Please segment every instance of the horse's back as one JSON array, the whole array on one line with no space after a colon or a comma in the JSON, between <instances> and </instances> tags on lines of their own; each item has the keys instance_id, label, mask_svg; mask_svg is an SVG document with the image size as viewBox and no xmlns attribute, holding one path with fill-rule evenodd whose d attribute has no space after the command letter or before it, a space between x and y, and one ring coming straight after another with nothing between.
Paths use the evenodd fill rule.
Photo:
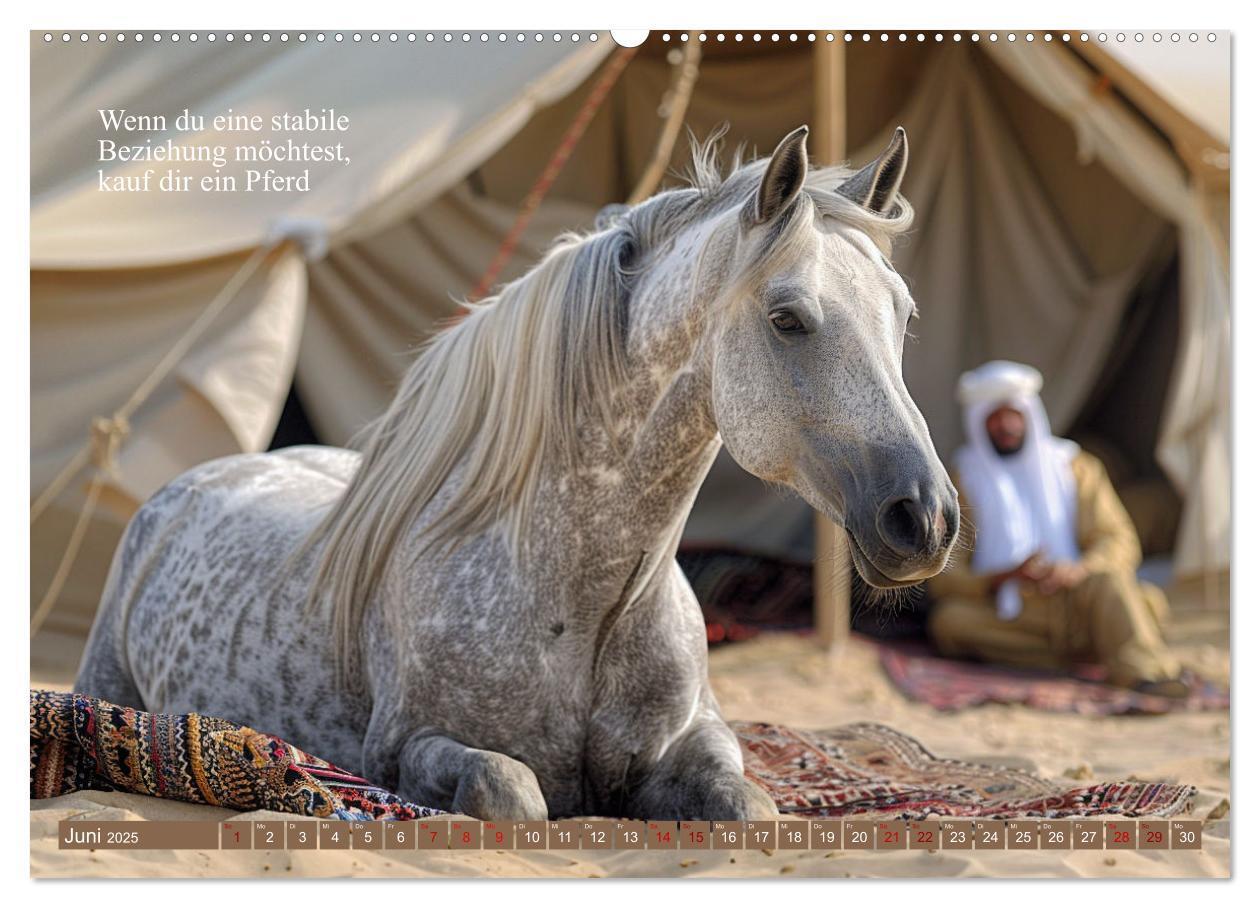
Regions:
<instances>
[{"instance_id":1,"label":"horse's back","mask_svg":"<svg viewBox=\"0 0 1260 908\"><path fill-rule=\"evenodd\" d=\"M305 541L342 492L358 465L357 453L333 448L297 447L266 454L237 455L201 464L160 489L133 517L118 548L75 689L104 698L130 693L134 705L157 712L201 712L252 725L260 730L294 737L299 745L309 729L326 725L334 697L331 652L323 616L304 607L313 552L302 552Z\"/></svg>"}]
</instances>

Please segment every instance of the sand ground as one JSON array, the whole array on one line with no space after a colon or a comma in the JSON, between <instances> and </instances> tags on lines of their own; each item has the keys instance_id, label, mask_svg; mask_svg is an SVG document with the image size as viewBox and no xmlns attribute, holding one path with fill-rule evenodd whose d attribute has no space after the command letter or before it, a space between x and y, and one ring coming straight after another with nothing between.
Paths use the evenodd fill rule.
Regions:
<instances>
[{"instance_id":1,"label":"sand ground","mask_svg":"<svg viewBox=\"0 0 1260 908\"><path fill-rule=\"evenodd\" d=\"M57 821L72 817L105 819L278 819L282 815L259 811L246 814L131 795L87 792L31 803L31 874L40 877L705 877L1222 877L1230 876L1230 721L1227 713L1176 714L1151 717L1088 717L1038 712L1021 707L987 706L947 715L908 701L892 687L879 666L874 645L857 637L836 653L825 654L808 638L777 634L722 648L711 653L711 682L728 718L777 722L815 729L856 721L879 721L912 735L937 755L1025 768L1070 784L1073 778L1166 779L1195 785L1199 790L1192 815L1207 821L1202 852L902 852L898 853L714 851L663 854L659 852L309 852L223 851L73 852L55 848ZM1176 600L1169 640L1179 656L1208 677L1229 678L1229 616ZM31 685L68 690L82 645L82 638L45 632L32 643Z\"/></svg>"}]
</instances>

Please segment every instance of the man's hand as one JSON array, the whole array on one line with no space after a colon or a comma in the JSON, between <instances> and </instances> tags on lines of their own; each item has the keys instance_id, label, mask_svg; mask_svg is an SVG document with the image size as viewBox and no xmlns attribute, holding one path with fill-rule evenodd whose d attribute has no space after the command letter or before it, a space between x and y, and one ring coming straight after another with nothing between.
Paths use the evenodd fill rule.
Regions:
<instances>
[{"instance_id":1,"label":"man's hand","mask_svg":"<svg viewBox=\"0 0 1260 908\"><path fill-rule=\"evenodd\" d=\"M1023 581L1036 583L1041 581L1046 575L1052 566L1038 553L1034 553L1013 569L990 576L990 589L995 590L1010 579L1017 579Z\"/></svg>"},{"instance_id":2,"label":"man's hand","mask_svg":"<svg viewBox=\"0 0 1260 908\"><path fill-rule=\"evenodd\" d=\"M1087 574L1086 569L1078 562L1060 562L1049 566L1042 576L1035 581L1040 594L1050 596L1062 590L1074 588L1084 580Z\"/></svg>"}]
</instances>

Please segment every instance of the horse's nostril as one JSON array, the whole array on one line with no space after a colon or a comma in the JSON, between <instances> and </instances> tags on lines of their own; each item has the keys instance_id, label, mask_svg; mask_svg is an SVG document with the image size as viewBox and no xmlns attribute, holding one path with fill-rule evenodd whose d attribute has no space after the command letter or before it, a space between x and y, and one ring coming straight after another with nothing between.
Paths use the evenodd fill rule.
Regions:
<instances>
[{"instance_id":1,"label":"horse's nostril","mask_svg":"<svg viewBox=\"0 0 1260 908\"><path fill-rule=\"evenodd\" d=\"M915 554L923 548L926 538L928 525L925 510L919 502L909 498L903 498L887 502L881 509L878 525L880 535L886 544L891 548L905 554Z\"/></svg>"}]
</instances>

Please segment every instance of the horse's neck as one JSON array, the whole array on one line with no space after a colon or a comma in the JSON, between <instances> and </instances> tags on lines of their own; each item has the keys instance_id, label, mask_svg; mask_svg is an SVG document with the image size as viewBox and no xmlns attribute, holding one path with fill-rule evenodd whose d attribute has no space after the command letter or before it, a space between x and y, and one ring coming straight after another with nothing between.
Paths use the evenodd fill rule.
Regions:
<instances>
[{"instance_id":1,"label":"horse's neck","mask_svg":"<svg viewBox=\"0 0 1260 908\"><path fill-rule=\"evenodd\" d=\"M616 425L604 426L596 407L588 407L578 433L582 443L577 465L560 456L548 458L535 500L529 503L524 534L528 547L528 561L516 579L555 591L557 578L567 578L580 590L621 588L628 574L646 564L662 564L674 555L685 520L720 445L711 407L710 371L701 348L702 321L688 292L695 258L684 251L652 278L634 304L638 319L630 330L627 381L609 398ZM445 494L455 494L463 478L459 469L448 483Z\"/></svg>"},{"instance_id":2,"label":"horse's neck","mask_svg":"<svg viewBox=\"0 0 1260 908\"><path fill-rule=\"evenodd\" d=\"M557 459L550 464L529 530L532 564L525 573L554 592L556 576L573 580L577 609L597 611L643 587L672 561L690 508L720 446L711 411L708 369L665 366L666 357L634 356L630 382L612 398L618 421L611 439L593 414L585 424L582 462L575 467Z\"/></svg>"},{"instance_id":3,"label":"horse's neck","mask_svg":"<svg viewBox=\"0 0 1260 908\"><path fill-rule=\"evenodd\" d=\"M643 376L618 397L619 424L615 444L596 430L591 455L575 471L558 464L554 483L548 484L558 496L548 511L548 530L570 530L569 538L583 539L582 546L591 548L585 555L612 563L635 559L645 551L672 555L695 496L721 445L709 414L707 380L693 372L680 372L668 378L663 387L656 381Z\"/></svg>"},{"instance_id":4,"label":"horse's neck","mask_svg":"<svg viewBox=\"0 0 1260 908\"><path fill-rule=\"evenodd\" d=\"M619 420L613 443L597 443L592 447L593 477L606 488L607 511L595 516L600 523L617 525L613 550L603 552L612 558L633 560L644 552L672 556L691 506L720 446L711 403L711 381L699 301L690 294L696 257L686 252L700 241L693 236L647 281L633 304L635 318L628 333L630 382L613 396ZM584 481L592 471L580 471L576 483L569 483L576 498L600 493ZM600 442L608 442L601 427L593 433ZM575 520L585 510L575 501Z\"/></svg>"}]
</instances>

